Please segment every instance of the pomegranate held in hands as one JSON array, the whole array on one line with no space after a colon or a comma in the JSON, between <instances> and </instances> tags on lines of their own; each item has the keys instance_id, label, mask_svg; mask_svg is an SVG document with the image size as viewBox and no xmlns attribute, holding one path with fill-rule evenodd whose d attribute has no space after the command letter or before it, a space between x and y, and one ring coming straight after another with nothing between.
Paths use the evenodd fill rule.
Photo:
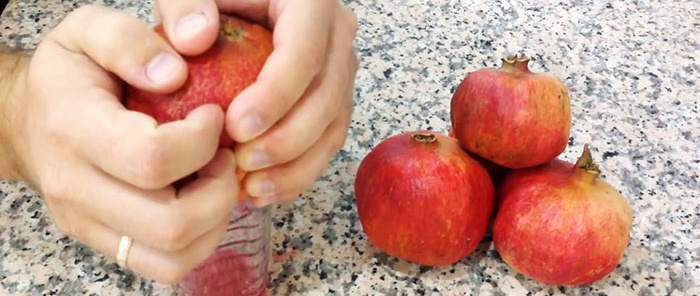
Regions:
<instances>
[{"instance_id":1,"label":"pomegranate held in hands","mask_svg":"<svg viewBox=\"0 0 700 296\"><path fill-rule=\"evenodd\" d=\"M174 92L166 94L153 93L128 85L125 92L124 103L127 109L138 111L150 115L160 124L183 119L194 109L205 104L217 104L225 111L236 96L255 81L265 62L273 50L272 33L269 29L244 19L234 16L220 14L220 27L218 37L210 48L200 55L184 57L188 70L187 80L183 86ZM232 147L235 143L223 129L219 141L219 147ZM185 177L173 184L178 188L194 180L195 174ZM153 28L162 38L167 38L162 25L158 25ZM246 173L239 169L236 176L240 181L245 177ZM239 199L244 199L248 196L242 193Z\"/></svg>"},{"instance_id":2,"label":"pomegranate held in hands","mask_svg":"<svg viewBox=\"0 0 700 296\"><path fill-rule=\"evenodd\" d=\"M458 86L451 99L450 111L451 121L455 136L465 149L501 166L514 169L530 167L545 163L557 157L566 147L570 133L571 121L570 101L567 87L558 77L544 73L532 73L528 67L529 58L515 56L502 59L502 65L499 69L483 68L468 74Z\"/></svg>"},{"instance_id":3,"label":"pomegranate held in hands","mask_svg":"<svg viewBox=\"0 0 700 296\"><path fill-rule=\"evenodd\" d=\"M487 231L494 205L494 188L487 171L475 160L462 150L456 140L441 133L428 131L412 131L386 138L363 158L358 169L354 186L359 219L368 238L376 247L392 256L426 266L435 266L452 264L474 251Z\"/></svg>"},{"instance_id":4,"label":"pomegranate held in hands","mask_svg":"<svg viewBox=\"0 0 700 296\"><path fill-rule=\"evenodd\" d=\"M259 25L237 17L228 15L220 15L220 25L219 36L209 49L200 55L184 57L188 68L188 76L184 86L174 92L167 94L156 94L129 86L126 91L125 104L128 109L139 111L154 117L158 123L163 123L183 119L194 109L204 104L213 103L217 104L225 111L236 96L255 81L263 66L273 49L272 32L268 29ZM223 131L220 140L220 147L230 147L234 141ZM158 25L154 28L157 33L166 38L162 25Z\"/></svg>"},{"instance_id":5,"label":"pomegranate held in hands","mask_svg":"<svg viewBox=\"0 0 700 296\"><path fill-rule=\"evenodd\" d=\"M542 283L560 285L576 285L589 284L602 278L613 271L621 260L630 239L632 212L629 203L616 189L599 177L599 168L593 162L587 144L582 155L575 165L559 159L538 167L512 171L503 180L498 191L499 204L493 227L493 244L504 262L516 270Z\"/></svg>"},{"instance_id":6,"label":"pomegranate held in hands","mask_svg":"<svg viewBox=\"0 0 700 296\"><path fill-rule=\"evenodd\" d=\"M263 66L273 50L272 33L269 29L244 19L229 15L221 14L220 19L219 34L212 46L199 56L184 56L188 72L187 79L182 87L171 93L161 94L145 91L132 86L127 86L124 99L125 108L150 115L160 124L183 119L194 109L205 104L218 104L225 112L236 96L255 81ZM266 278L260 279L251 273L247 255L234 250L229 251L219 248L179 283L178 295L265 295ZM235 143L224 130L220 135L219 148L233 148ZM174 187L179 188L188 183L196 177L196 172L175 182ZM167 38L162 25L158 25L153 29L164 38ZM237 179L242 180L246 173L238 168ZM240 202L249 196L242 190L238 197Z\"/></svg>"}]
</instances>

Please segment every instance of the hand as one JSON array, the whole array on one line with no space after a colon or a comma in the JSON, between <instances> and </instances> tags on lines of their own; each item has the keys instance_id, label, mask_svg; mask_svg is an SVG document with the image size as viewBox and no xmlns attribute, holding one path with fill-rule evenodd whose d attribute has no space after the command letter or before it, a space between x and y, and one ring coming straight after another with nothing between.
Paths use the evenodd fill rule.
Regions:
<instances>
[{"instance_id":1,"label":"hand","mask_svg":"<svg viewBox=\"0 0 700 296\"><path fill-rule=\"evenodd\" d=\"M121 12L98 6L84 6L71 13L43 39L15 87L21 95L18 126L22 133L16 135L16 145L23 161L27 180L38 188L44 196L50 214L61 231L114 259L122 234L134 239L127 261L128 267L142 276L166 283L176 282L212 253L224 235L230 214L237 201L239 189L235 174L235 159L230 150L217 148L224 121L223 110L213 105L206 105L194 110L186 119L158 126L154 119L141 113L126 110L120 102L122 83L118 77L135 86L156 92L171 91L181 86L186 77L186 66L178 53L144 23ZM178 191L168 184L197 171L200 177Z\"/></svg>"},{"instance_id":2,"label":"hand","mask_svg":"<svg viewBox=\"0 0 700 296\"><path fill-rule=\"evenodd\" d=\"M162 20L166 33L175 49L185 55L196 55L210 47L217 34L219 11L241 16L273 28L275 48L255 83L241 93L232 103L226 112L225 129L239 144L235 152L238 165L249 173L244 180L245 190L261 205L291 199L312 185L345 141L353 109L353 90L358 61L353 45L357 27L357 21L353 12L343 7L335 0L194 0L190 1L170 0L156 0L155 19Z\"/></svg>"}]
</instances>

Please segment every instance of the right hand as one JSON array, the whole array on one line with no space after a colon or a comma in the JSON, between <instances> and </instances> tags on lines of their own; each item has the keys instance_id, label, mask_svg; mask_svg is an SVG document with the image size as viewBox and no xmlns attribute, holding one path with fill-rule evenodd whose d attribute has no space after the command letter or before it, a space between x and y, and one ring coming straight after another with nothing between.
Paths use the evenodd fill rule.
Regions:
<instances>
[{"instance_id":1,"label":"right hand","mask_svg":"<svg viewBox=\"0 0 700 296\"><path fill-rule=\"evenodd\" d=\"M172 283L180 279L213 252L224 235L230 214L237 203L239 185L235 175L235 159L230 149L218 149L218 140L223 128L224 114L219 106L205 105L195 110L184 120L159 125L150 116L125 109L121 102L122 80L140 88L156 92L174 91L184 83L186 76L186 65L180 55L143 22L122 12L104 7L88 5L73 11L42 40L14 88L15 92L20 94L17 133L13 141L23 163L24 178L42 193L52 219L61 231L113 259L116 255L121 236L125 235L134 239L126 265L137 274L164 283ZM169 184L194 172L198 172L198 179L178 190Z\"/></svg>"}]
</instances>

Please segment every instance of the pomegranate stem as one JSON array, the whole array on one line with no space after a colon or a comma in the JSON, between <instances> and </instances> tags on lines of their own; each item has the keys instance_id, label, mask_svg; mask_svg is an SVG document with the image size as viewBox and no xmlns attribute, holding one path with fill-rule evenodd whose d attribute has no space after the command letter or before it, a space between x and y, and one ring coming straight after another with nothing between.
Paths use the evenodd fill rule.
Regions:
<instances>
[{"instance_id":1,"label":"pomegranate stem","mask_svg":"<svg viewBox=\"0 0 700 296\"><path fill-rule=\"evenodd\" d=\"M412 140L416 141L420 143L425 144L433 142L435 142L437 139L436 135L431 133L416 133L411 136Z\"/></svg>"},{"instance_id":2,"label":"pomegranate stem","mask_svg":"<svg viewBox=\"0 0 700 296\"><path fill-rule=\"evenodd\" d=\"M510 56L502 59L502 68L507 69L516 69L525 72L530 72L528 66L530 58L523 54L518 54Z\"/></svg>"},{"instance_id":3,"label":"pomegranate stem","mask_svg":"<svg viewBox=\"0 0 700 296\"><path fill-rule=\"evenodd\" d=\"M575 166L576 167L590 173L598 175L600 173L600 169L598 165L594 162L588 144L584 144L582 155L577 159Z\"/></svg>"}]
</instances>

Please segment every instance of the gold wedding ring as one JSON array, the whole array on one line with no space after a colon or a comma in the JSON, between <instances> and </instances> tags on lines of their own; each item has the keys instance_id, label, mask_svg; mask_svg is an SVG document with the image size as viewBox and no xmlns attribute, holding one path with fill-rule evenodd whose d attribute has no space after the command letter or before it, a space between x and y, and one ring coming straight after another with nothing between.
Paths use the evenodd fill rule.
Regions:
<instances>
[{"instance_id":1,"label":"gold wedding ring","mask_svg":"<svg viewBox=\"0 0 700 296\"><path fill-rule=\"evenodd\" d=\"M122 236L120 242L117 255L116 257L118 265L123 268L126 268L127 259L130 248L132 244L132 240L130 237L126 236Z\"/></svg>"}]
</instances>

